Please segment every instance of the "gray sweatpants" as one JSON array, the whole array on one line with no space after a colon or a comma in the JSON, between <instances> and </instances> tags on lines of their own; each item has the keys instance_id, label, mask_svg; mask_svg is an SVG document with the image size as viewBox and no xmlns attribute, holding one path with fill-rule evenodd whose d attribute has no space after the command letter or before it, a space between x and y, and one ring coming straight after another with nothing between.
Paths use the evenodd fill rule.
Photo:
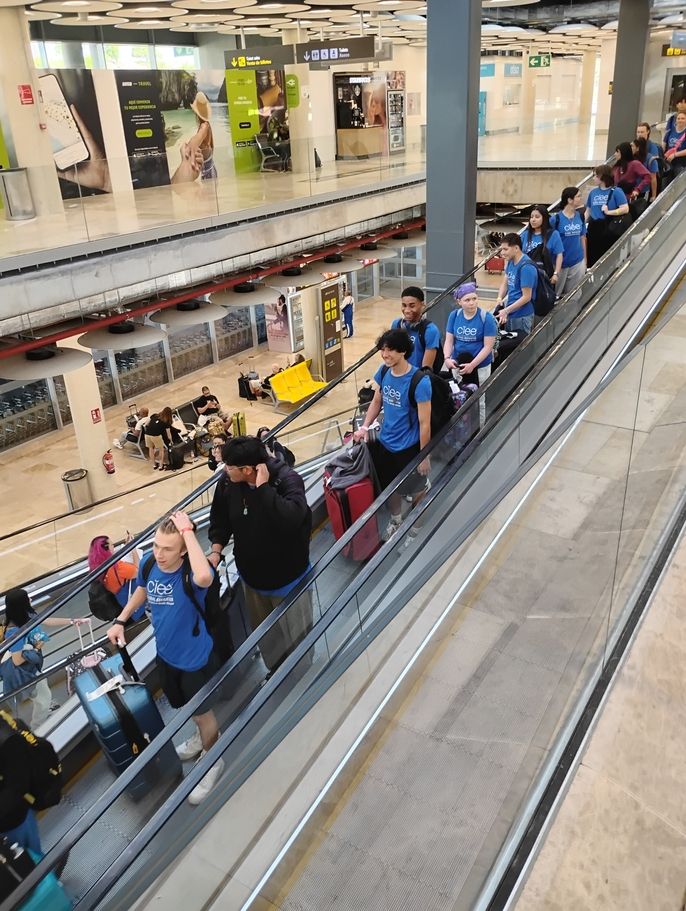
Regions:
<instances>
[{"instance_id":1,"label":"gray sweatpants","mask_svg":"<svg viewBox=\"0 0 686 911\"><path fill-rule=\"evenodd\" d=\"M556 292L558 297L562 297L564 293L568 293L578 286L584 277L586 272L586 265L584 259L580 262L572 267L561 269L556 287Z\"/></svg>"}]
</instances>

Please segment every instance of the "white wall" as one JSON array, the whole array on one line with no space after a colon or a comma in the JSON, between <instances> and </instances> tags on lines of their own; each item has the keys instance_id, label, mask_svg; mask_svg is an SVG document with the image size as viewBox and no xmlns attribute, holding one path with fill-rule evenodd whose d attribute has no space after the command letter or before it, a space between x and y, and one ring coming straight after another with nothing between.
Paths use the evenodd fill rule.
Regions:
<instances>
[{"instance_id":1,"label":"white wall","mask_svg":"<svg viewBox=\"0 0 686 911\"><path fill-rule=\"evenodd\" d=\"M542 129L561 123L579 120L579 95L582 65L581 58L565 58L553 57L552 66L533 73L536 103L534 129ZM495 76L481 78L479 90L487 92L486 115L486 134L518 131L521 118L521 104L505 104L506 93L522 83L522 77L504 75L506 64L521 64L523 73L528 59L524 57L480 57L480 64L491 64L495 66Z\"/></svg>"},{"instance_id":2,"label":"white wall","mask_svg":"<svg viewBox=\"0 0 686 911\"><path fill-rule=\"evenodd\" d=\"M667 112L663 106L666 86L668 79L668 71L681 71L686 70L686 56L674 57L662 57L662 46L669 43L669 37L665 35L650 39L647 52L644 69L644 91L641 109L641 118L651 123L659 122L664 119Z\"/></svg>"},{"instance_id":3,"label":"white wall","mask_svg":"<svg viewBox=\"0 0 686 911\"><path fill-rule=\"evenodd\" d=\"M600 65L596 114L596 133L608 132L610 111L612 98L609 92L609 86L613 79L616 47L616 38L612 37L602 43L600 54Z\"/></svg>"},{"instance_id":4,"label":"white wall","mask_svg":"<svg viewBox=\"0 0 686 911\"><path fill-rule=\"evenodd\" d=\"M236 36L231 35L209 34L197 33L197 43L199 51L199 55L200 69L206 70L217 69L225 69L224 51L237 47L237 41Z\"/></svg>"}]
</instances>

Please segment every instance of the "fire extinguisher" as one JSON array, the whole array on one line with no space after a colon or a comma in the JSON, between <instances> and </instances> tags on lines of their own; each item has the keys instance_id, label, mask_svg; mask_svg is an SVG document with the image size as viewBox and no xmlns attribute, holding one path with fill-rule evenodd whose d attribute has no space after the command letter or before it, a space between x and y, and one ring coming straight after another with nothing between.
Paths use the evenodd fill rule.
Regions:
<instances>
[{"instance_id":1,"label":"fire extinguisher","mask_svg":"<svg viewBox=\"0 0 686 911\"><path fill-rule=\"evenodd\" d=\"M115 465L113 456L111 450L109 450L102 456L102 462L105 469L108 474L115 474Z\"/></svg>"}]
</instances>

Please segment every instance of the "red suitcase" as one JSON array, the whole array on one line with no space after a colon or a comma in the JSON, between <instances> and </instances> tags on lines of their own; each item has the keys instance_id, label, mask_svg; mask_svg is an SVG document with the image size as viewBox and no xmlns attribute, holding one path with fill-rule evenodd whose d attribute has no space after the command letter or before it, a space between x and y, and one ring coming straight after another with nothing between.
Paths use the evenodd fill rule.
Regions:
<instances>
[{"instance_id":1,"label":"red suitcase","mask_svg":"<svg viewBox=\"0 0 686 911\"><path fill-rule=\"evenodd\" d=\"M500 274L504 271L505 265L504 259L500 256L495 255L490 257L485 264L485 269L488 274Z\"/></svg>"},{"instance_id":2,"label":"red suitcase","mask_svg":"<svg viewBox=\"0 0 686 911\"><path fill-rule=\"evenodd\" d=\"M334 535L337 540L345 533L373 502L375 498L373 481L367 478L352 485L345 490L332 490L327 483L330 475L324 471L324 496ZM351 541L344 549L344 555L356 561L363 561L372 556L381 545L376 516L374 514L355 535Z\"/></svg>"}]
</instances>

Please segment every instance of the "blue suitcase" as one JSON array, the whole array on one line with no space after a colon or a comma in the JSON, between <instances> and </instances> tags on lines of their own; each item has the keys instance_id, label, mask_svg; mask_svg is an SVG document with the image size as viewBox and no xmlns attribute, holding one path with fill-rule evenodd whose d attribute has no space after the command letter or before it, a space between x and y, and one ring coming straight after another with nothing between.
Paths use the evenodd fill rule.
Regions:
<instances>
[{"instance_id":1,"label":"blue suitcase","mask_svg":"<svg viewBox=\"0 0 686 911\"><path fill-rule=\"evenodd\" d=\"M122 773L146 746L165 726L153 698L135 670L127 651L121 647L120 653L81 673L74 679L74 688L96 737L110 766L117 775ZM130 785L129 794L137 800L146 795L163 778L182 774L181 763L171 742L163 748Z\"/></svg>"}]
</instances>

